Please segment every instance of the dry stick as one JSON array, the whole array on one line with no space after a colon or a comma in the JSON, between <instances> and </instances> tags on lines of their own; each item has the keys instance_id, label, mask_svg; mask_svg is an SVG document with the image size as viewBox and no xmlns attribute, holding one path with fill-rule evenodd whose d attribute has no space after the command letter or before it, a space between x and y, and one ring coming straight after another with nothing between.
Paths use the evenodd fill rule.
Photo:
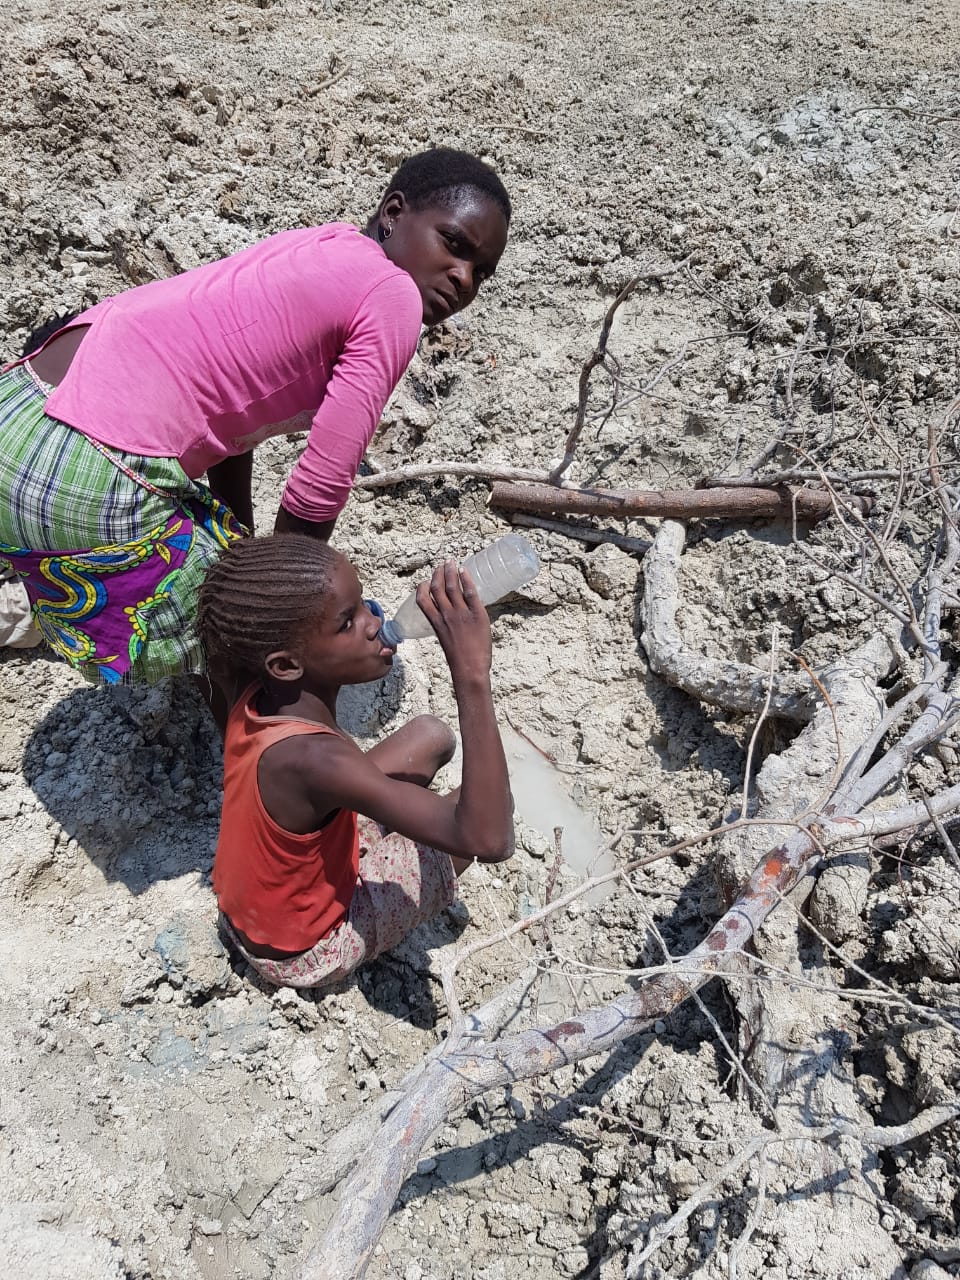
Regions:
<instances>
[{"instance_id":1,"label":"dry stick","mask_svg":"<svg viewBox=\"0 0 960 1280\"><path fill-rule=\"evenodd\" d=\"M769 712L775 676L777 639L778 630L775 624L771 631L771 644L766 695L748 744L745 763L741 802L741 816L748 816L749 792L753 755L760 730Z\"/></svg>"},{"instance_id":2,"label":"dry stick","mask_svg":"<svg viewBox=\"0 0 960 1280\"><path fill-rule=\"evenodd\" d=\"M516 484L497 481L493 486L489 504L493 508L547 515L559 513L617 517L647 516L677 519L714 518L747 520L796 518L813 522L834 514L833 498L829 492L810 489L763 489L756 487L685 490L647 490L582 488L570 486L559 488L544 484ZM844 500L858 510L869 511L872 502L870 498L849 496ZM370 477L373 482L382 477Z\"/></svg>"},{"instance_id":3,"label":"dry stick","mask_svg":"<svg viewBox=\"0 0 960 1280\"><path fill-rule=\"evenodd\" d=\"M738 1269L741 1256L755 1233L763 1213L766 1203L767 1173L767 1160L765 1150L758 1153L757 1186L755 1202L741 1234L731 1247L728 1254L728 1280L738 1280Z\"/></svg>"},{"instance_id":4,"label":"dry stick","mask_svg":"<svg viewBox=\"0 0 960 1280\"><path fill-rule=\"evenodd\" d=\"M346 76L353 69L353 59L348 59L343 67L306 91L306 97L312 97L332 87Z\"/></svg>"},{"instance_id":5,"label":"dry stick","mask_svg":"<svg viewBox=\"0 0 960 1280\"><path fill-rule=\"evenodd\" d=\"M862 107L852 109L849 113L851 115L874 111L899 113L911 118L926 119L932 122L960 123L960 116L954 115L941 115L930 112L918 110L895 104L869 104Z\"/></svg>"},{"instance_id":6,"label":"dry stick","mask_svg":"<svg viewBox=\"0 0 960 1280\"><path fill-rule=\"evenodd\" d=\"M364 1107L341 1129L332 1134L316 1158L320 1170L312 1177L313 1184L318 1194L325 1194L335 1187L353 1168L359 1152L374 1138L379 1127L402 1098L407 1090L414 1086L427 1067L445 1048L441 1042L394 1087L377 1099L375 1106ZM536 966L530 965L510 984L468 1015L471 1035L495 1036L516 1014L537 975ZM311 1178L311 1169L300 1167L297 1176Z\"/></svg>"},{"instance_id":7,"label":"dry stick","mask_svg":"<svg viewBox=\"0 0 960 1280\"><path fill-rule=\"evenodd\" d=\"M870 1126L860 1128L843 1121L784 1134L757 1134L711 1178L701 1185L666 1222L651 1229L647 1244L638 1256L632 1259L627 1275L628 1280L636 1280L641 1266L695 1211L718 1187L760 1152L772 1144L802 1141L830 1141L840 1137L853 1138L864 1146L880 1150L902 1145L955 1120L960 1114L960 1103L927 1108L908 1123L897 1126Z\"/></svg>"},{"instance_id":8,"label":"dry stick","mask_svg":"<svg viewBox=\"0 0 960 1280\"><path fill-rule=\"evenodd\" d=\"M548 900L543 908L535 911L495 934L485 936L458 950L441 967L441 984L451 1024L447 1039L453 1039L465 1018L455 988L456 973L461 964L472 955L533 928L595 887L620 878L643 865L644 860L634 860L624 866L601 876L589 877L557 899ZM597 858L614 849L625 833L620 829L598 852Z\"/></svg>"},{"instance_id":9,"label":"dry stick","mask_svg":"<svg viewBox=\"0 0 960 1280\"><path fill-rule=\"evenodd\" d=\"M609 543L627 552L642 554L646 553L652 545L651 541L617 533L611 530L597 529L566 522L527 515L520 513L513 513L510 517L510 523L515 526L539 528L593 544Z\"/></svg>"},{"instance_id":10,"label":"dry stick","mask_svg":"<svg viewBox=\"0 0 960 1280\"><path fill-rule=\"evenodd\" d=\"M847 768L859 776L883 739L902 718L911 705L925 699L939 688L949 669L947 663L940 663L927 678L902 695L887 711L868 739L863 742L851 759Z\"/></svg>"},{"instance_id":11,"label":"dry stick","mask_svg":"<svg viewBox=\"0 0 960 1280\"><path fill-rule=\"evenodd\" d=\"M712 977L741 966L743 950L784 893L809 872L811 864L830 837L838 840L889 828L891 815L858 815L885 785L884 771L876 769L844 788L843 800L852 812L839 819L827 818L816 830L800 829L762 858L739 897L696 948L669 972L661 973L607 1005L592 1007L553 1027L530 1029L487 1044L462 1034L416 1075L416 1081L391 1112L343 1187L338 1208L325 1236L307 1258L300 1280L360 1280L402 1184L414 1169L421 1150L447 1119L470 1099L496 1087L549 1072L586 1057L604 1053L673 1010ZM960 786L930 802L941 813L945 802L960 806ZM529 927L541 912L521 923Z\"/></svg>"},{"instance_id":12,"label":"dry stick","mask_svg":"<svg viewBox=\"0 0 960 1280\"><path fill-rule=\"evenodd\" d=\"M923 464L899 469L883 468L849 471L833 471L823 468L791 467L752 478L746 476L716 475L705 477L699 482L701 487L777 487L781 485L810 481L821 481L845 487L876 480L895 480L929 473L929 464ZM941 468L952 472L960 470L960 462L941 463Z\"/></svg>"},{"instance_id":13,"label":"dry stick","mask_svg":"<svg viewBox=\"0 0 960 1280\"><path fill-rule=\"evenodd\" d=\"M564 474L573 462L578 442L586 420L590 378L595 367L605 361L607 344L616 312L622 304L641 284L657 279L662 279L683 269L690 261L689 256L680 262L667 267L640 273L627 282L608 309L602 324L596 347L582 367L579 379L578 406L574 424L565 441L563 458L549 475L549 482L559 484Z\"/></svg>"},{"instance_id":14,"label":"dry stick","mask_svg":"<svg viewBox=\"0 0 960 1280\"><path fill-rule=\"evenodd\" d=\"M795 912L799 926L814 937L824 949L836 958L843 967L851 970L867 983L868 987L878 989L892 1002L907 1008L913 1013L922 1013L926 1018L947 1030L954 1036L960 1036L960 1028L931 1008L918 1005L888 983L870 973L853 960L837 945L829 940L823 932L816 927L800 905L792 901L788 895L781 895L781 901ZM753 958L757 966L765 963L760 956ZM851 996L851 991L847 987L842 996ZM838 998L842 998L840 989L835 988ZM860 991L862 996L867 993Z\"/></svg>"},{"instance_id":15,"label":"dry stick","mask_svg":"<svg viewBox=\"0 0 960 1280\"><path fill-rule=\"evenodd\" d=\"M449 461L439 461L430 463L414 464L369 476L359 477L354 481L354 488L370 490L392 487L411 480L447 475L467 477L476 477L489 480L515 480L547 483L550 477L546 471L503 466L493 463L468 463Z\"/></svg>"},{"instance_id":16,"label":"dry stick","mask_svg":"<svg viewBox=\"0 0 960 1280\"><path fill-rule=\"evenodd\" d=\"M808 311L807 323L804 334L795 349L789 365L785 388L785 402L789 421L792 425L795 418L795 408L793 398L793 383L800 354L813 334L815 318L815 310L812 306Z\"/></svg>"},{"instance_id":17,"label":"dry stick","mask_svg":"<svg viewBox=\"0 0 960 1280\"><path fill-rule=\"evenodd\" d=\"M957 526L957 511L948 498L940 470L937 431L931 423L928 429L928 458L930 482L942 515L940 539L944 547L942 563L931 567L927 579L927 596L924 620L924 638L939 658L938 636L947 580L956 568L960 554L960 533ZM960 409L960 397L956 397L947 408L940 425L940 430L946 430L951 420Z\"/></svg>"},{"instance_id":18,"label":"dry stick","mask_svg":"<svg viewBox=\"0 0 960 1280\"><path fill-rule=\"evenodd\" d=\"M663 523L645 560L641 639L652 670L668 683L709 704L740 712L755 713L765 704L766 692L770 690L769 708L774 715L803 723L811 718L815 705L807 685L793 674L779 675L769 683L761 670L746 664L709 659L687 647L676 622L679 593L679 565L685 541L685 526L679 522L668 520Z\"/></svg>"},{"instance_id":19,"label":"dry stick","mask_svg":"<svg viewBox=\"0 0 960 1280\"><path fill-rule=\"evenodd\" d=\"M788 416L775 434L745 465L733 483L741 482L748 484L755 480L758 471L775 453L795 427L795 418L792 399L792 386L797 360L812 333L814 313L811 307L808 317L807 328L796 349L790 364L786 387L788 398Z\"/></svg>"},{"instance_id":20,"label":"dry stick","mask_svg":"<svg viewBox=\"0 0 960 1280\"><path fill-rule=\"evenodd\" d=\"M824 701L830 715L836 752L836 758L830 779L823 791L820 798L812 802L809 808L818 810L826 804L830 796L836 789L844 773L843 742L835 705L823 683L802 657L798 654L792 654L794 660L800 665L817 689Z\"/></svg>"},{"instance_id":21,"label":"dry stick","mask_svg":"<svg viewBox=\"0 0 960 1280\"><path fill-rule=\"evenodd\" d=\"M790 988L797 987L833 1000L846 1001L852 1004L858 1003L888 1009L895 1007L908 1011L913 1019L920 1018L933 1024L942 1026L954 1035L960 1036L960 1027L951 1024L933 1007L920 1005L899 993L883 990L878 991L864 988L843 988L816 982L804 977L794 969L787 969L776 965L758 956L751 956L756 972L736 975L741 985L749 981L761 986L765 981L773 986L773 978Z\"/></svg>"},{"instance_id":22,"label":"dry stick","mask_svg":"<svg viewBox=\"0 0 960 1280\"><path fill-rule=\"evenodd\" d=\"M932 812L928 796L923 792L923 799L924 805L945 850L956 868L960 872L960 856L939 816Z\"/></svg>"},{"instance_id":23,"label":"dry stick","mask_svg":"<svg viewBox=\"0 0 960 1280\"><path fill-rule=\"evenodd\" d=\"M860 509L853 507L848 507L845 498L828 485L827 489L835 503L835 512L847 529L842 513L851 517L858 527L859 533L871 541L887 573L902 597L908 615L908 625L918 644L924 646L924 638L910 591L890 562L886 549L873 531L865 521ZM812 461L803 449L796 451L808 461Z\"/></svg>"}]
</instances>

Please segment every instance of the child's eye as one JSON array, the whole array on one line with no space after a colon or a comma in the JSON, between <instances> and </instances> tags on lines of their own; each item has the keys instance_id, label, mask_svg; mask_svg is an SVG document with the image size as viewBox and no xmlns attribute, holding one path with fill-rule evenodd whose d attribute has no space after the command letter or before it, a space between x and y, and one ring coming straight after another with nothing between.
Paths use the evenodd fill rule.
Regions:
<instances>
[{"instance_id":1,"label":"child's eye","mask_svg":"<svg viewBox=\"0 0 960 1280\"><path fill-rule=\"evenodd\" d=\"M341 626L340 631L342 632L346 632L352 629L354 620L351 616L345 620Z\"/></svg>"},{"instance_id":2,"label":"child's eye","mask_svg":"<svg viewBox=\"0 0 960 1280\"><path fill-rule=\"evenodd\" d=\"M443 233L444 238L449 248L454 252L458 251L460 244L459 238L453 234L447 233Z\"/></svg>"}]
</instances>

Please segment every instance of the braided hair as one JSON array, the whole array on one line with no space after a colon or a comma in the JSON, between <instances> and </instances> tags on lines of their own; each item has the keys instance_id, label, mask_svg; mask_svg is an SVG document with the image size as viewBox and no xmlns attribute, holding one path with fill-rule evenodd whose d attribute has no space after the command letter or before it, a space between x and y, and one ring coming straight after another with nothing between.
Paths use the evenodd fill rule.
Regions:
<instances>
[{"instance_id":1,"label":"braided hair","mask_svg":"<svg viewBox=\"0 0 960 1280\"><path fill-rule=\"evenodd\" d=\"M441 147L417 154L406 159L390 180L381 198L380 205L393 192L401 193L414 210L429 206L452 207L466 189L472 189L480 192L497 204L509 225L511 214L511 202L502 181L493 169L470 153L451 148Z\"/></svg>"},{"instance_id":2,"label":"braided hair","mask_svg":"<svg viewBox=\"0 0 960 1280\"><path fill-rule=\"evenodd\" d=\"M233 543L208 571L199 593L197 627L211 674L221 682L262 677L268 654L296 645L306 627L322 612L332 572L343 556L324 542L301 534L285 533L241 539Z\"/></svg>"}]
</instances>

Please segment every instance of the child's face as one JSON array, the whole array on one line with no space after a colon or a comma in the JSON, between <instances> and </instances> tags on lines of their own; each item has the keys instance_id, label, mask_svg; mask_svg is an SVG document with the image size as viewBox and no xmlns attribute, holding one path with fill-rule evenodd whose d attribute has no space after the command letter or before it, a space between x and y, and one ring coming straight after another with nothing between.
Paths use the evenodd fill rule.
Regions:
<instances>
[{"instance_id":1,"label":"child's face","mask_svg":"<svg viewBox=\"0 0 960 1280\"><path fill-rule=\"evenodd\" d=\"M388 197L381 215L381 223L392 227L391 236L381 245L389 258L412 276L420 291L423 302L423 321L427 326L438 323L472 303L482 285L494 272L506 245L508 230L506 219L498 205L485 195L468 188L453 207L429 206L416 211L395 195Z\"/></svg>"},{"instance_id":2,"label":"child's face","mask_svg":"<svg viewBox=\"0 0 960 1280\"><path fill-rule=\"evenodd\" d=\"M331 575L323 612L314 622L299 646L299 654L306 679L320 687L362 683L382 678L392 665L394 652L379 640L380 620L364 605L358 575L348 560L340 556Z\"/></svg>"}]
</instances>

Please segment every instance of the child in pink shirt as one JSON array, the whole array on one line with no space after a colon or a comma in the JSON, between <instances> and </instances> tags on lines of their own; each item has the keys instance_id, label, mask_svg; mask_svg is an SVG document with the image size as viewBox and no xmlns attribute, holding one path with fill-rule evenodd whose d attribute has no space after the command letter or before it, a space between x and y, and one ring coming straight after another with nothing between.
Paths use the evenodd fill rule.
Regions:
<instances>
[{"instance_id":1,"label":"child in pink shirt","mask_svg":"<svg viewBox=\"0 0 960 1280\"><path fill-rule=\"evenodd\" d=\"M280 233L231 257L109 298L71 321L30 356L0 372L0 566L6 560L25 584L36 624L54 649L93 680L130 681L205 669L194 621L197 589L205 571L230 542L252 528L251 455L258 442L278 433L309 430L307 444L284 489L276 529L329 538L385 404L415 351L421 324L436 324L469 304L496 267L506 242L511 205L497 174L468 153L439 148L411 158L395 173L365 231L340 223Z\"/></svg>"}]
</instances>

